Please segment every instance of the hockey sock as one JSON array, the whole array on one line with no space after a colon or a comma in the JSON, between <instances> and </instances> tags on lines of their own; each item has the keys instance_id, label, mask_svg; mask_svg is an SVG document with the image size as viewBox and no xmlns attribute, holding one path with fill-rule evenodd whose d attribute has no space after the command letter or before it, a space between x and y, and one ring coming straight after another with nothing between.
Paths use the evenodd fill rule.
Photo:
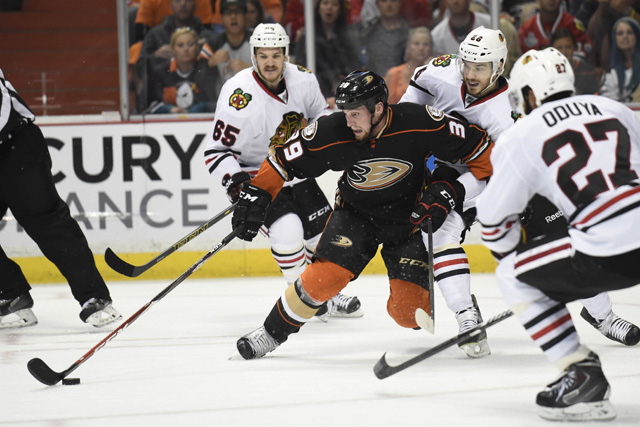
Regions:
<instances>
[{"instance_id":1,"label":"hockey sock","mask_svg":"<svg viewBox=\"0 0 640 427\"><path fill-rule=\"evenodd\" d=\"M563 364L562 360L573 354L577 353L580 347L580 341L572 320L570 313L565 305L547 297L532 302L525 310L518 314L520 321L534 341L541 349L549 360L555 364Z\"/></svg>"},{"instance_id":2,"label":"hockey sock","mask_svg":"<svg viewBox=\"0 0 640 427\"><path fill-rule=\"evenodd\" d=\"M581 299L580 301L586 309L591 316L595 319L601 320L606 318L612 310L612 303L608 293L604 292L591 298L585 299Z\"/></svg>"},{"instance_id":3,"label":"hockey sock","mask_svg":"<svg viewBox=\"0 0 640 427\"><path fill-rule=\"evenodd\" d=\"M434 275L440 289L449 309L455 312L463 310L472 306L470 286L470 274L468 258L462 247L456 247L434 253Z\"/></svg>"},{"instance_id":4,"label":"hockey sock","mask_svg":"<svg viewBox=\"0 0 640 427\"><path fill-rule=\"evenodd\" d=\"M297 332L307 321L313 317L321 306L323 302L316 302L310 297L306 293L299 280L287 287L283 294L278 300L267 317L264 323L265 328L269 334L281 344L286 341L289 335Z\"/></svg>"},{"instance_id":5,"label":"hockey sock","mask_svg":"<svg viewBox=\"0 0 640 427\"><path fill-rule=\"evenodd\" d=\"M272 248L272 254L288 284L292 284L302 273L306 267L306 257L303 245L298 246L300 247L290 250L284 250L279 252Z\"/></svg>"}]
</instances>

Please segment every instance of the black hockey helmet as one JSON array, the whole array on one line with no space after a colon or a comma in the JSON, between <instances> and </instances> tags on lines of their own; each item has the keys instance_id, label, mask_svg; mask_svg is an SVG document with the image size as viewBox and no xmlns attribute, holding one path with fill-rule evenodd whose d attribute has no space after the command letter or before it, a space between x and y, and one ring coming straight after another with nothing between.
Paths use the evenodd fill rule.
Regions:
<instances>
[{"instance_id":1,"label":"black hockey helmet","mask_svg":"<svg viewBox=\"0 0 640 427\"><path fill-rule=\"evenodd\" d=\"M386 84L383 78L379 75L371 71L353 71L341 81L337 88L335 99L336 105L340 110L349 109L353 109L364 105L373 116L375 109L375 105L379 102L383 103L385 112L388 105L388 100L389 92Z\"/></svg>"}]
</instances>

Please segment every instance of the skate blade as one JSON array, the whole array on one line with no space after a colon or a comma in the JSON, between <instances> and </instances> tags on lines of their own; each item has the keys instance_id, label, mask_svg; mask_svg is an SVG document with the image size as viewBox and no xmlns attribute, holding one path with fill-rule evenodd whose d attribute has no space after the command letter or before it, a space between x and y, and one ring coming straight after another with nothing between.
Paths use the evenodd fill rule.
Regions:
<instances>
[{"instance_id":1,"label":"skate blade","mask_svg":"<svg viewBox=\"0 0 640 427\"><path fill-rule=\"evenodd\" d=\"M467 354L468 357L473 358L481 358L490 355L491 351L489 346L486 340L481 340L483 341L467 343L459 347Z\"/></svg>"},{"instance_id":2,"label":"skate blade","mask_svg":"<svg viewBox=\"0 0 640 427\"><path fill-rule=\"evenodd\" d=\"M335 312L328 315L328 317L333 318L359 318L364 316L364 312L361 308L357 308L359 309L355 311L350 313L340 312Z\"/></svg>"},{"instance_id":3,"label":"skate blade","mask_svg":"<svg viewBox=\"0 0 640 427\"><path fill-rule=\"evenodd\" d=\"M238 351L236 351L227 359L230 361L245 361L245 360L240 354Z\"/></svg>"},{"instance_id":4,"label":"skate blade","mask_svg":"<svg viewBox=\"0 0 640 427\"><path fill-rule=\"evenodd\" d=\"M122 319L122 315L117 311L110 305L108 305L102 310L98 311L90 316L86 319L85 323L89 324L97 328L100 328L111 324Z\"/></svg>"},{"instance_id":5,"label":"skate blade","mask_svg":"<svg viewBox=\"0 0 640 427\"><path fill-rule=\"evenodd\" d=\"M9 314L4 316L0 319L0 329L22 328L25 327L34 326L38 323L37 319L31 309L27 308L28 309L19 310L14 313Z\"/></svg>"},{"instance_id":6,"label":"skate blade","mask_svg":"<svg viewBox=\"0 0 640 427\"><path fill-rule=\"evenodd\" d=\"M578 403L565 408L551 408L538 406L538 414L541 418L552 421L569 421L573 422L594 421L607 421L615 419L617 415L615 410L608 400L586 403Z\"/></svg>"}]
</instances>

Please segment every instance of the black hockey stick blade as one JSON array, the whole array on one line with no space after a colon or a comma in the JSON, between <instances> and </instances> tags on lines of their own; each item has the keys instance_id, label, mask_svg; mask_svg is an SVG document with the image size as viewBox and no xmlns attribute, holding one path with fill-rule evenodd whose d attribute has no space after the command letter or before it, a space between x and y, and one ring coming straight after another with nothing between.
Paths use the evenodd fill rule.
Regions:
<instances>
[{"instance_id":1,"label":"black hockey stick blade","mask_svg":"<svg viewBox=\"0 0 640 427\"><path fill-rule=\"evenodd\" d=\"M76 362L69 368L67 370L60 372L53 371L44 361L39 358L34 358L29 361L27 365L29 371L37 380L46 385L52 386L56 384L66 377L78 367L80 363Z\"/></svg>"},{"instance_id":2,"label":"black hockey stick blade","mask_svg":"<svg viewBox=\"0 0 640 427\"><path fill-rule=\"evenodd\" d=\"M514 312L507 310L467 331L445 341L434 347L427 350L396 366L389 365L386 360L386 352L374 366L374 373L378 379L384 379L408 368L450 347L481 333L482 329L485 329L502 321L512 316Z\"/></svg>"},{"instance_id":3,"label":"black hockey stick blade","mask_svg":"<svg viewBox=\"0 0 640 427\"><path fill-rule=\"evenodd\" d=\"M189 242L205 231L211 226L227 216L234 210L236 205L233 204L209 220L184 237L162 253L143 265L139 266L135 266L123 260L108 247L105 252L105 262L115 271L127 277L137 277Z\"/></svg>"},{"instance_id":4,"label":"black hockey stick blade","mask_svg":"<svg viewBox=\"0 0 640 427\"><path fill-rule=\"evenodd\" d=\"M175 280L136 312L75 362L67 369L61 372L57 372L51 369L45 362L38 358L31 359L27 364L28 369L34 378L46 385L54 385L63 379L85 362L114 338L124 329L128 327L154 304L162 299L187 278L202 266L206 261L223 248L239 234L243 231L243 228L237 228L226 236L195 263Z\"/></svg>"}]
</instances>

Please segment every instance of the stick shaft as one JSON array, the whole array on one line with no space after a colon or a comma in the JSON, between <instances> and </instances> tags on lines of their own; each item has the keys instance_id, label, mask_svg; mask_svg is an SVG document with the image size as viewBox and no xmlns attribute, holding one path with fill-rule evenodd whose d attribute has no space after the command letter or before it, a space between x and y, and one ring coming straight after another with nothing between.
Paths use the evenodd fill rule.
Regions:
<instances>
[{"instance_id":1,"label":"stick shaft","mask_svg":"<svg viewBox=\"0 0 640 427\"><path fill-rule=\"evenodd\" d=\"M429 272L428 270L429 278L429 292L430 312L430 316L432 320L434 327L435 321L435 313L434 294L435 290L434 285L434 271L433 242L433 238L432 223L431 218L427 218L428 242L428 256ZM431 332L433 333L433 328Z\"/></svg>"},{"instance_id":2,"label":"stick shaft","mask_svg":"<svg viewBox=\"0 0 640 427\"><path fill-rule=\"evenodd\" d=\"M49 385L53 385L67 376L90 358L123 330L130 325L154 304L162 299L203 265L209 259L224 247L240 233L243 229L239 228L233 231L211 249L201 258L164 289L98 343L75 362L67 369L59 373L52 370L43 362L39 359L32 359L28 364L29 370L34 377L45 384Z\"/></svg>"},{"instance_id":3,"label":"stick shaft","mask_svg":"<svg viewBox=\"0 0 640 427\"><path fill-rule=\"evenodd\" d=\"M211 226L227 216L235 209L235 204L233 204L206 222L197 227L194 231L185 236L159 255L144 264L139 266L135 266L123 260L108 247L105 252L105 262L115 271L127 277L136 277L149 269L197 237Z\"/></svg>"},{"instance_id":4,"label":"stick shaft","mask_svg":"<svg viewBox=\"0 0 640 427\"><path fill-rule=\"evenodd\" d=\"M382 379L386 378L404 370L452 346L464 341L470 337L479 334L482 330L494 325L512 316L514 312L507 310L484 322L467 331L449 339L417 355L398 365L394 366L389 365L384 354L374 367L374 372L377 378Z\"/></svg>"}]
</instances>

